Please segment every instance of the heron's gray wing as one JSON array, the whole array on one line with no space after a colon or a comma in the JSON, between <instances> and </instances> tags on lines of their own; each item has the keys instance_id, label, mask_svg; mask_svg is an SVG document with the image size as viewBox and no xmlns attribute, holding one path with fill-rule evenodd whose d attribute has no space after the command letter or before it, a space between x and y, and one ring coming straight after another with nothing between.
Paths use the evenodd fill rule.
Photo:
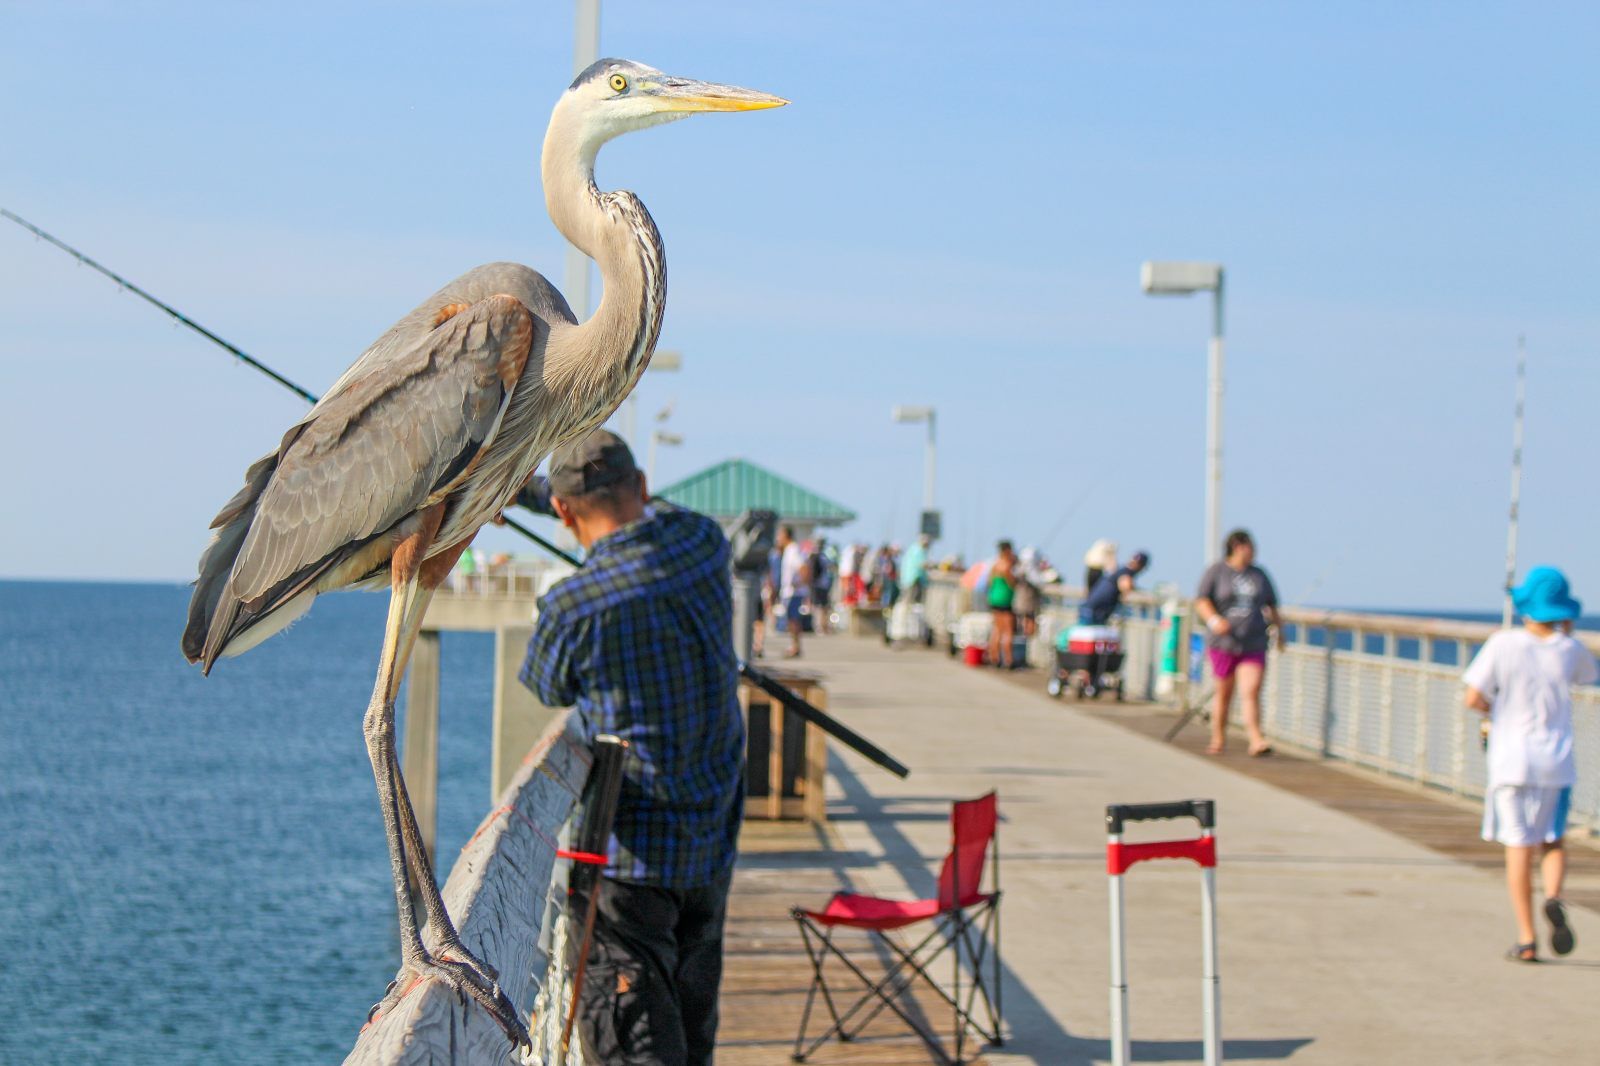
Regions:
<instances>
[{"instance_id":1,"label":"heron's gray wing","mask_svg":"<svg viewBox=\"0 0 1600 1066\"><path fill-rule=\"evenodd\" d=\"M315 416L321 407L352 383L374 373L383 372L390 361L405 354L418 333L433 327L439 308L461 304L472 305L497 294L508 294L520 300L538 321L551 325L574 324L576 320L563 296L538 272L524 265L510 262L495 262L476 267L455 278L430 296L378 338L344 373L312 411Z\"/></svg>"},{"instance_id":2,"label":"heron's gray wing","mask_svg":"<svg viewBox=\"0 0 1600 1066\"><path fill-rule=\"evenodd\" d=\"M525 305L515 297L499 293L465 307L453 304L438 313L454 312L437 326L392 339L387 359L365 376L344 379L286 439L270 483L263 489L253 521L233 567L229 591L251 612L265 609L354 548L360 547L451 489L494 436L532 346L536 323Z\"/></svg>"}]
</instances>

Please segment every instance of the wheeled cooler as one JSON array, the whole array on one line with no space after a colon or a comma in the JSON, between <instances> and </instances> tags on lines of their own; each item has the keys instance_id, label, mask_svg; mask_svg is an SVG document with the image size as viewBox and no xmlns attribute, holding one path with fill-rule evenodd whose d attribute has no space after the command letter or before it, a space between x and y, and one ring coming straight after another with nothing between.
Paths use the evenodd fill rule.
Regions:
<instances>
[{"instance_id":1,"label":"wheeled cooler","mask_svg":"<svg viewBox=\"0 0 1600 1066\"><path fill-rule=\"evenodd\" d=\"M1103 689L1112 688L1120 701L1123 691L1120 673L1124 659L1119 632L1114 626L1092 625L1075 625L1065 631L1057 640L1055 666L1047 683L1048 694L1058 697L1070 687L1075 698L1096 698Z\"/></svg>"},{"instance_id":2,"label":"wheeled cooler","mask_svg":"<svg viewBox=\"0 0 1600 1066\"><path fill-rule=\"evenodd\" d=\"M1220 1066L1222 1055L1214 872L1216 860L1214 829L1215 804L1211 799L1144 804L1114 804L1105 808L1108 833L1107 862L1110 888L1111 957L1110 1011L1112 1059L1114 1066L1127 1066L1130 1060L1123 876L1137 862L1163 858L1189 859L1201 867L1203 964L1203 1045L1205 1066ZM1201 825L1199 838L1135 843L1122 843L1123 826L1127 822L1192 817Z\"/></svg>"}]
</instances>

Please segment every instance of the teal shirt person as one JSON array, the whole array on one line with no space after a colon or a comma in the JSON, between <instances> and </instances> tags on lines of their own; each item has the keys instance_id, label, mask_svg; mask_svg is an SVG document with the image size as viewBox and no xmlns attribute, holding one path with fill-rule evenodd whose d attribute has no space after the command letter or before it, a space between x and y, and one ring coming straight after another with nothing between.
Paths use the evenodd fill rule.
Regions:
<instances>
[{"instance_id":1,"label":"teal shirt person","mask_svg":"<svg viewBox=\"0 0 1600 1066\"><path fill-rule=\"evenodd\" d=\"M911 545L906 551L901 563L901 582L903 586L910 587L921 582L924 576L926 568L926 548L920 541Z\"/></svg>"}]
</instances>

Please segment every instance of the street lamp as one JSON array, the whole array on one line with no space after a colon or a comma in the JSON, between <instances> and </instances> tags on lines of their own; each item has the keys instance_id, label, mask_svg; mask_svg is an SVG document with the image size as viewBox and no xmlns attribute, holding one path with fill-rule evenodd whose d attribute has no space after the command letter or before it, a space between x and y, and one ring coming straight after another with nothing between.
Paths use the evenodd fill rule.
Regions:
<instances>
[{"instance_id":1,"label":"street lamp","mask_svg":"<svg viewBox=\"0 0 1600 1066\"><path fill-rule=\"evenodd\" d=\"M628 396L622 411L622 435L631 448L637 449L637 386ZM679 350L657 350L653 355L647 367L647 372L676 372L682 369L683 353Z\"/></svg>"},{"instance_id":2,"label":"street lamp","mask_svg":"<svg viewBox=\"0 0 1600 1066\"><path fill-rule=\"evenodd\" d=\"M923 515L923 531L936 538L939 534L935 498L936 444L936 416L934 407L897 405L892 408L891 417L896 423L927 423L927 438L925 448L925 461Z\"/></svg>"},{"instance_id":3,"label":"street lamp","mask_svg":"<svg viewBox=\"0 0 1600 1066\"><path fill-rule=\"evenodd\" d=\"M1225 272L1219 263L1176 261L1145 261L1141 268L1141 288L1148 295L1186 295L1209 290L1213 295L1213 326L1208 355L1208 389L1207 446L1205 516L1205 548L1202 557L1208 564L1221 553L1220 515L1222 470L1222 405L1224 385L1223 297Z\"/></svg>"},{"instance_id":4,"label":"street lamp","mask_svg":"<svg viewBox=\"0 0 1600 1066\"><path fill-rule=\"evenodd\" d=\"M658 427L654 429L651 435L647 461L646 478L646 484L653 489L657 450L657 445L678 446L684 444L684 437L679 434L673 433Z\"/></svg>"}]
</instances>

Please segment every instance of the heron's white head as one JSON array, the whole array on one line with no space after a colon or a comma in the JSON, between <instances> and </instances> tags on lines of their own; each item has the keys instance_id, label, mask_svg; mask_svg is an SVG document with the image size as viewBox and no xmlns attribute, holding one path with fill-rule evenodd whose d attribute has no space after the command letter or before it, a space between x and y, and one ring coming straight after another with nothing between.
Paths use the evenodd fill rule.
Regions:
<instances>
[{"instance_id":1,"label":"heron's white head","mask_svg":"<svg viewBox=\"0 0 1600 1066\"><path fill-rule=\"evenodd\" d=\"M601 145L620 134L677 120L698 112L759 110L782 106L789 102L779 97L744 88L676 77L631 60L603 58L581 72L556 104L550 128L574 139L580 155L590 164Z\"/></svg>"}]
</instances>

